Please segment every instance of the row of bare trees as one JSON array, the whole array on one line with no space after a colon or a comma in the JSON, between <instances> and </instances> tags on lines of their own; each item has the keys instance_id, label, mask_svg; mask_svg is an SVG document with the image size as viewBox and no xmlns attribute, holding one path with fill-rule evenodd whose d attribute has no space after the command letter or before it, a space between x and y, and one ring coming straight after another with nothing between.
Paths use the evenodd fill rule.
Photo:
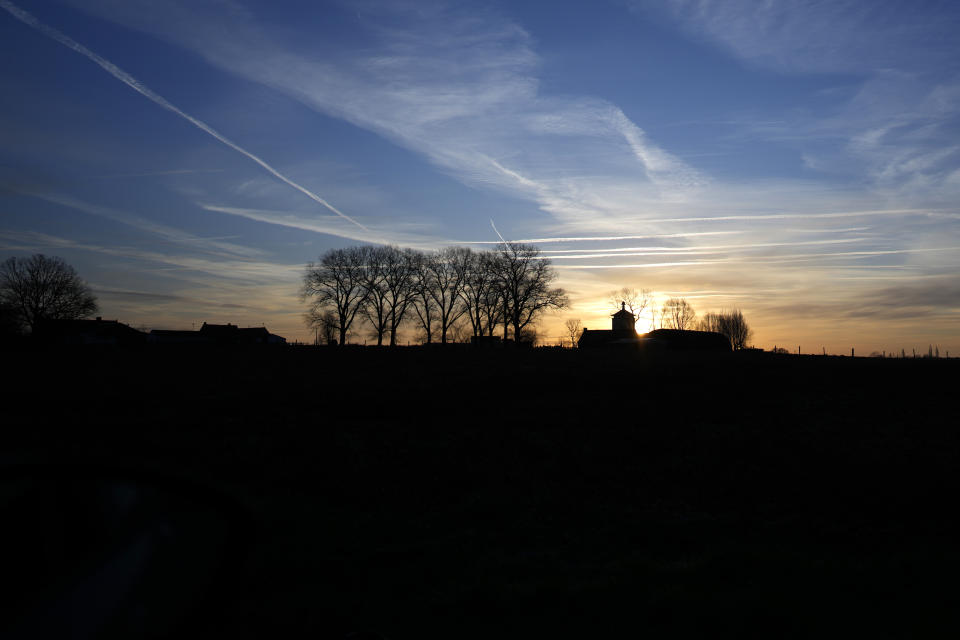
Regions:
<instances>
[{"instance_id":1,"label":"row of bare trees","mask_svg":"<svg viewBox=\"0 0 960 640\"><path fill-rule=\"evenodd\" d=\"M504 338L521 339L545 311L564 308L568 303L565 290L552 286L557 276L550 263L535 246L517 243L504 243L492 251L474 251L465 247L450 247L434 251L423 251L393 246L357 246L331 250L307 265L300 294L309 307L304 319L310 327L323 331L326 339L343 345L358 316L369 325L379 346L386 340L396 346L398 332L404 323L413 323L421 332L425 341L447 343L455 329L466 317L474 336L493 336L501 330Z\"/></svg>"}]
</instances>

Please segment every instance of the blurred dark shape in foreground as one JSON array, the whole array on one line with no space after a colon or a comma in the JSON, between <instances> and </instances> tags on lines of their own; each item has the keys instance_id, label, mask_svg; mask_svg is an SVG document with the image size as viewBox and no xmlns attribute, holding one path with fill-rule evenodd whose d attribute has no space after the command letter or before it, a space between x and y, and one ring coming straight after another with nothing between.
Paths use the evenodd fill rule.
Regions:
<instances>
[{"instance_id":1,"label":"blurred dark shape in foreground","mask_svg":"<svg viewBox=\"0 0 960 640\"><path fill-rule=\"evenodd\" d=\"M231 592L232 578L241 568L253 525L241 508L214 490L168 475L122 468L91 465L42 463L11 465L0 468L0 511L3 523L0 564L3 568L3 590L0 599L0 634L5 638L110 638L167 637L203 622Z\"/></svg>"}]
</instances>

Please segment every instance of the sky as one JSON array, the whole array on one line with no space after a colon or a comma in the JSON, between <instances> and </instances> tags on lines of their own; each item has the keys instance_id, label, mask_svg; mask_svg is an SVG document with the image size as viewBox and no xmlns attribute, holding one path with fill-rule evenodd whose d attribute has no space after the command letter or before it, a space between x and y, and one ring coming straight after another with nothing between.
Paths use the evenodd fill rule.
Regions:
<instances>
[{"instance_id":1,"label":"sky","mask_svg":"<svg viewBox=\"0 0 960 640\"><path fill-rule=\"evenodd\" d=\"M329 249L363 243L386 243L429 249L458 244L488 250L498 238L536 243L555 267L572 305L544 318L540 331L549 343L560 337L563 320L577 317L589 328L609 328L608 292L625 286L652 290L657 305L670 297L685 297L699 313L742 309L759 347L818 353L925 351L930 343L960 356L960 37L960 6L950 1L749 0L471 1L255 2L248 0L0 0L0 257L54 254L72 264L97 294L102 316L138 327L186 329L208 322L265 327L292 340L310 340L297 290L306 264Z\"/></svg>"}]
</instances>

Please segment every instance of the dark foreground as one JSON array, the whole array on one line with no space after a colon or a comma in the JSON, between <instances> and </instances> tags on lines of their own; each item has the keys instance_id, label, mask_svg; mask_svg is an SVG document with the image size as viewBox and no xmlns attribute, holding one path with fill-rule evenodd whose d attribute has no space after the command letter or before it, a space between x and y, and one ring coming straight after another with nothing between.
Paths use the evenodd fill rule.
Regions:
<instances>
[{"instance_id":1,"label":"dark foreground","mask_svg":"<svg viewBox=\"0 0 960 640\"><path fill-rule=\"evenodd\" d=\"M97 633L122 638L140 621L142 635L179 637L185 629L221 637L344 637L351 631L374 631L388 638L603 637L626 631L628 637L955 637L960 630L960 547L954 522L958 491L957 360L889 360L737 354L703 357L540 350L528 351L291 348L248 351L25 351L5 354L4 369L16 377L4 388L0 499L8 542L2 546L7 577L0 627L26 637L71 606L104 600L89 593L125 581Z\"/></svg>"}]
</instances>

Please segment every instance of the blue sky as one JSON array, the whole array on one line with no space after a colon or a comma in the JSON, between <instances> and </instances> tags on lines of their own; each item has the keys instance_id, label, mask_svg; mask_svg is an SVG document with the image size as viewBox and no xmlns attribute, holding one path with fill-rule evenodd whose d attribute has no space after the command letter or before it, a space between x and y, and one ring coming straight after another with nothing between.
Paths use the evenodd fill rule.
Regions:
<instances>
[{"instance_id":1,"label":"blue sky","mask_svg":"<svg viewBox=\"0 0 960 640\"><path fill-rule=\"evenodd\" d=\"M606 292L624 286L653 289L657 297L685 296L699 312L741 308L754 328L757 345L843 352L925 348L931 342L960 355L960 9L949 2L676 1L546 2L280 2L101 0L0 2L0 251L3 255L54 254L71 262L96 290L104 316L155 328L181 328L205 321L260 325L292 338L306 338L296 291L303 265L329 248L366 241L427 248L496 240L490 222L512 240L534 240L555 262L573 307L544 321L543 332L554 337L563 318L578 317L591 328L607 325Z\"/></svg>"}]
</instances>

